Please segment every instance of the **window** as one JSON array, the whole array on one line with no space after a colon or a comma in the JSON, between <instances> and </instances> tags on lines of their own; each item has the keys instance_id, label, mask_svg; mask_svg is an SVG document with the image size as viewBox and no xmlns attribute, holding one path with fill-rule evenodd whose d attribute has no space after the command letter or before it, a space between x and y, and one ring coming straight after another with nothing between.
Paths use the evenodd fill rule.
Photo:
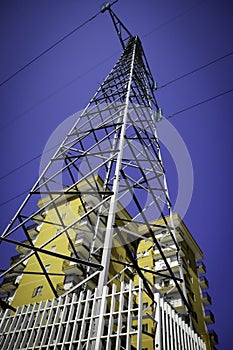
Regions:
<instances>
[{"instance_id":1,"label":"window","mask_svg":"<svg viewBox=\"0 0 233 350\"><path fill-rule=\"evenodd\" d=\"M83 211L84 213L84 209L83 205L79 205L81 206L78 206L78 214L81 215L82 215Z\"/></svg>"},{"instance_id":2,"label":"window","mask_svg":"<svg viewBox=\"0 0 233 350\"><path fill-rule=\"evenodd\" d=\"M38 296L42 295L42 292L43 286L39 286L37 287L33 290L32 297Z\"/></svg>"},{"instance_id":3,"label":"window","mask_svg":"<svg viewBox=\"0 0 233 350\"><path fill-rule=\"evenodd\" d=\"M59 228L61 229L57 229L56 233L56 237L63 229Z\"/></svg>"},{"instance_id":4,"label":"window","mask_svg":"<svg viewBox=\"0 0 233 350\"><path fill-rule=\"evenodd\" d=\"M148 332L148 324L142 324L142 332Z\"/></svg>"},{"instance_id":5,"label":"window","mask_svg":"<svg viewBox=\"0 0 233 350\"><path fill-rule=\"evenodd\" d=\"M164 279L164 286L167 287L170 285L170 279Z\"/></svg>"},{"instance_id":6,"label":"window","mask_svg":"<svg viewBox=\"0 0 233 350\"><path fill-rule=\"evenodd\" d=\"M144 302L143 305L143 310L147 309L149 305L148 302Z\"/></svg>"},{"instance_id":7,"label":"window","mask_svg":"<svg viewBox=\"0 0 233 350\"><path fill-rule=\"evenodd\" d=\"M149 252L150 251L146 250L141 253L143 257L149 256Z\"/></svg>"},{"instance_id":8,"label":"window","mask_svg":"<svg viewBox=\"0 0 233 350\"><path fill-rule=\"evenodd\" d=\"M168 287L170 284L170 279L166 278L167 279L161 279L159 282L159 286L162 287Z\"/></svg>"},{"instance_id":9,"label":"window","mask_svg":"<svg viewBox=\"0 0 233 350\"><path fill-rule=\"evenodd\" d=\"M56 248L56 245L52 245L54 246L51 246L50 250L51 252L55 252Z\"/></svg>"},{"instance_id":10,"label":"window","mask_svg":"<svg viewBox=\"0 0 233 350\"><path fill-rule=\"evenodd\" d=\"M50 268L50 266L52 265L49 264L45 265L45 269L47 273L48 272Z\"/></svg>"},{"instance_id":11,"label":"window","mask_svg":"<svg viewBox=\"0 0 233 350\"><path fill-rule=\"evenodd\" d=\"M195 294L194 293L190 291L189 293L193 301L196 301Z\"/></svg>"},{"instance_id":12,"label":"window","mask_svg":"<svg viewBox=\"0 0 233 350\"><path fill-rule=\"evenodd\" d=\"M64 220L66 216L66 213L64 213L61 215L61 219Z\"/></svg>"}]
</instances>

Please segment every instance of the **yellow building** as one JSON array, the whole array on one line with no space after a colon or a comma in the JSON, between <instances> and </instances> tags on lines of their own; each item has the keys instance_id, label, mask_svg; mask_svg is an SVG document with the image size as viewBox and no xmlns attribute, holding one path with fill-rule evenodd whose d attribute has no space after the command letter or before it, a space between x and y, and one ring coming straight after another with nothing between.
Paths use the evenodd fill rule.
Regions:
<instances>
[{"instance_id":1,"label":"yellow building","mask_svg":"<svg viewBox=\"0 0 233 350\"><path fill-rule=\"evenodd\" d=\"M211 299L206 290L208 287L208 281L204 275L206 271L203 261L203 253L195 240L184 223L177 214L173 214L173 219L176 232L176 236L180 249L179 253L180 257L178 260L170 235L165 231L159 230L155 231L155 235L158 241L164 245L164 252L170 266L176 277L183 276L184 280L183 291L189 302L192 310L191 319L188 319L188 315L186 307L181 297L173 280L170 278L165 264L153 242L147 239L140 241L137 250L138 263L140 267L148 271L146 277L159 293L163 295L165 300L169 302L178 313L182 315L191 326L202 338L205 342L208 350L215 349L214 345L218 343L217 336L214 331L209 331L207 326L214 323L214 316L210 310L206 309L211 303ZM143 348L148 349L153 349L153 341L152 337L154 324L151 317L145 317L143 324L144 335L143 336ZM149 297L145 295L144 300L146 313L152 315L153 311ZM139 232L147 237L146 227L140 227ZM138 276L135 276L134 283L138 284Z\"/></svg>"},{"instance_id":2,"label":"yellow building","mask_svg":"<svg viewBox=\"0 0 233 350\"><path fill-rule=\"evenodd\" d=\"M66 259L65 257L71 257L80 259L85 262L91 262L100 266L102 256L104 231L105 227L104 222L98 224L98 233L95 235L96 211L85 217L85 209L90 209L95 207L97 201L96 197L87 194L82 197L76 195L68 197L63 195L56 203L56 206L49 207L38 214L34 217L35 224L27 227L27 231L35 247L42 247L47 253L36 252L17 266L17 272L15 269L10 273L10 277L5 278L0 288L0 293L4 296L4 300L8 300L13 307L31 304L37 302L48 300L65 293L81 282L96 270L90 266ZM119 287L121 281L128 282L132 276L132 272L130 268L125 268L123 263L128 261L125 250L115 237L111 253L111 260L109 271L109 284L112 280ZM31 248L27 247L28 241L24 241L22 246L19 244L16 248L19 254L11 258L11 265L24 258L32 252ZM129 214L119 204L116 219L119 223L123 217L129 219ZM90 289L94 289L98 283L98 276L96 275L85 283L85 288ZM45 197L39 201L38 206L40 208L44 207L49 198ZM88 190L89 184L85 183L78 186L83 190ZM130 223L129 228L136 231L136 224ZM103 183L100 177L95 177L101 187ZM84 219L78 220L84 215ZM59 254L65 258L59 258Z\"/></svg>"},{"instance_id":3,"label":"yellow building","mask_svg":"<svg viewBox=\"0 0 233 350\"><path fill-rule=\"evenodd\" d=\"M39 252L30 256L17 267L18 277L12 272L10 279L5 279L0 287L0 291L10 303L14 307L48 300L65 293L74 287L94 271L91 267L54 256L55 253L72 258L71 245L75 248L78 258L87 261L91 261L96 264L101 264L104 223L100 224L98 233L93 240L93 230L95 226L96 217L94 211L87 217L70 226L69 224L74 222L84 214L82 200L86 202L86 207L95 207L95 198L85 194L82 199L78 196L69 197L69 201L64 195L55 207L42 212L35 219L36 224L28 227L28 232L36 247L42 247L53 254L46 254ZM208 350L213 350L217 339L216 333L208 331L207 326L215 321L212 312L205 309L212 302L206 290L208 286L208 280L204 277L205 267L202 261L203 253L182 220L176 213L173 217L176 233L176 237L180 249L179 260L171 240L171 236L161 229L156 228L154 232L156 239L163 244L163 251L175 276L184 278L183 291L191 306L192 310L191 320L188 316L186 307L174 282L169 275L163 260L154 243L149 236L145 226L138 227L132 221L127 228L134 232L146 238L131 243L130 247L137 257L138 266L142 269L147 280L155 292L159 292L202 338L205 342ZM139 283L139 277L135 270L127 266L129 260L126 251L119 241L115 238L111 254L111 259L109 271L109 286L114 282L119 290L121 281L127 283L133 279L136 287ZM155 323L153 317L156 307L147 294L143 292L142 348L149 350L154 348ZM32 252L25 246L18 245L16 248L19 254L11 259L11 265ZM131 220L125 208L119 207L117 213L118 226L122 219ZM98 284L98 275L86 282L85 288L93 290ZM44 198L37 205L42 208L47 199ZM134 302L137 303L137 296L133 296ZM59 216L65 227L61 227ZM98 182L102 185L102 181L99 177ZM156 221L157 227L160 221Z\"/></svg>"}]
</instances>

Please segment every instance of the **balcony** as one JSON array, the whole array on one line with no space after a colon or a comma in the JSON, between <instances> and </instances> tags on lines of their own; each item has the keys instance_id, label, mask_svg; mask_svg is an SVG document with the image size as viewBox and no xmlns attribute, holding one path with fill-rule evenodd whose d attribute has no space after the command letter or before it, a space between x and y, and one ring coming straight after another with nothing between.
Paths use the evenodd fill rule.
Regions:
<instances>
[{"instance_id":1,"label":"balcony","mask_svg":"<svg viewBox=\"0 0 233 350\"><path fill-rule=\"evenodd\" d=\"M31 251L30 247L27 248L23 246L19 245L17 245L16 248L17 251L23 255L25 255ZM21 243L25 244L29 246L29 242L30 241L26 240Z\"/></svg>"},{"instance_id":2,"label":"balcony","mask_svg":"<svg viewBox=\"0 0 233 350\"><path fill-rule=\"evenodd\" d=\"M39 225L33 224L27 227L27 232L29 235L31 239L33 239L38 235L37 226Z\"/></svg>"},{"instance_id":3,"label":"balcony","mask_svg":"<svg viewBox=\"0 0 233 350\"><path fill-rule=\"evenodd\" d=\"M22 278L23 274L22 273L20 274L16 277L14 282L15 286L18 286Z\"/></svg>"},{"instance_id":4,"label":"balcony","mask_svg":"<svg viewBox=\"0 0 233 350\"><path fill-rule=\"evenodd\" d=\"M59 296L65 293L66 292L64 288L64 283L59 283L58 285L57 283L56 290Z\"/></svg>"},{"instance_id":5,"label":"balcony","mask_svg":"<svg viewBox=\"0 0 233 350\"><path fill-rule=\"evenodd\" d=\"M204 306L207 306L212 304L211 298L209 294L207 292L203 292L202 295L202 302Z\"/></svg>"},{"instance_id":6,"label":"balcony","mask_svg":"<svg viewBox=\"0 0 233 350\"><path fill-rule=\"evenodd\" d=\"M215 323L215 319L213 313L209 310L205 310L205 312L204 319L207 325Z\"/></svg>"},{"instance_id":7,"label":"balcony","mask_svg":"<svg viewBox=\"0 0 233 350\"><path fill-rule=\"evenodd\" d=\"M176 254L176 248L174 244L166 247L164 247L162 248L163 252L166 257L170 257ZM156 259L157 258L162 255L160 254L159 250L155 249L154 251L154 255Z\"/></svg>"},{"instance_id":8,"label":"balcony","mask_svg":"<svg viewBox=\"0 0 233 350\"><path fill-rule=\"evenodd\" d=\"M61 283L57 284L56 289L56 290L58 294L59 295L60 295L66 292L76 285L79 282L75 282L75 280L73 280L73 281Z\"/></svg>"},{"instance_id":9,"label":"balcony","mask_svg":"<svg viewBox=\"0 0 233 350\"><path fill-rule=\"evenodd\" d=\"M57 284L57 288L58 293L62 291L63 293L69 290L79 283L82 279L81 277L81 280L79 276L66 276L64 282Z\"/></svg>"},{"instance_id":10,"label":"balcony","mask_svg":"<svg viewBox=\"0 0 233 350\"><path fill-rule=\"evenodd\" d=\"M176 261L172 261L170 265L170 267L171 267L173 272L179 271L179 264L178 260L174 260Z\"/></svg>"},{"instance_id":11,"label":"balcony","mask_svg":"<svg viewBox=\"0 0 233 350\"><path fill-rule=\"evenodd\" d=\"M28 247L22 246L19 244L16 246L16 250L23 255L24 255L28 254L31 250L31 246L28 240L22 241L22 244L27 245L28 245ZM35 236L32 240L32 241L33 246L36 240L36 237Z\"/></svg>"},{"instance_id":12,"label":"balcony","mask_svg":"<svg viewBox=\"0 0 233 350\"><path fill-rule=\"evenodd\" d=\"M24 255L19 254L17 255L16 255L12 257L11 257L10 261L10 265L11 267L20 261L24 256ZM24 262L20 264L15 267L14 268L14 273L23 271L25 267L26 264L25 261Z\"/></svg>"},{"instance_id":13,"label":"balcony","mask_svg":"<svg viewBox=\"0 0 233 350\"><path fill-rule=\"evenodd\" d=\"M209 334L212 344L216 345L217 343L218 345L218 336L214 330L210 330L209 333Z\"/></svg>"},{"instance_id":14,"label":"balcony","mask_svg":"<svg viewBox=\"0 0 233 350\"><path fill-rule=\"evenodd\" d=\"M44 218L47 216L48 210L49 209L45 209L41 212L41 216Z\"/></svg>"},{"instance_id":15,"label":"balcony","mask_svg":"<svg viewBox=\"0 0 233 350\"><path fill-rule=\"evenodd\" d=\"M78 267L77 263L70 261L65 260L63 263L62 270L63 270L65 274L74 274L72 275L82 274L83 272L79 266Z\"/></svg>"},{"instance_id":16,"label":"balcony","mask_svg":"<svg viewBox=\"0 0 233 350\"><path fill-rule=\"evenodd\" d=\"M165 275L168 271L167 267L163 259L160 259L155 262L155 271L162 271ZM179 270L179 265L178 260L171 261L171 260L172 259L168 258L166 259L169 265L173 272L175 272Z\"/></svg>"},{"instance_id":17,"label":"balcony","mask_svg":"<svg viewBox=\"0 0 233 350\"><path fill-rule=\"evenodd\" d=\"M155 284L155 286L160 292L165 293L172 290L173 293L177 292L177 289L173 280L168 277L169 278L163 278L159 277L158 281Z\"/></svg>"},{"instance_id":18,"label":"balcony","mask_svg":"<svg viewBox=\"0 0 233 350\"><path fill-rule=\"evenodd\" d=\"M205 274L206 272L206 268L205 264L201 261L198 261L197 264L197 273L200 274Z\"/></svg>"},{"instance_id":19,"label":"balcony","mask_svg":"<svg viewBox=\"0 0 233 350\"><path fill-rule=\"evenodd\" d=\"M16 277L14 276L8 278L4 278L2 284L0 286L0 293L4 294L5 293L10 292L15 289L16 289L16 287L15 283Z\"/></svg>"},{"instance_id":20,"label":"balcony","mask_svg":"<svg viewBox=\"0 0 233 350\"><path fill-rule=\"evenodd\" d=\"M93 237L95 229L95 226L91 224L88 220L82 220L79 225L78 224L75 231L77 232L77 236L84 236L89 243L88 242L88 246L93 240ZM104 236L102 232L102 230L105 230L105 227L103 227L98 229L101 229L101 232L99 231L96 238L96 245L99 246L103 244L103 239L102 239Z\"/></svg>"},{"instance_id":21,"label":"balcony","mask_svg":"<svg viewBox=\"0 0 233 350\"><path fill-rule=\"evenodd\" d=\"M75 241L73 243L75 250L78 254L80 257L81 255L83 259L87 259L89 254L89 243L85 237L78 235L77 234ZM69 243L68 249L71 251L73 251L71 246Z\"/></svg>"},{"instance_id":22,"label":"balcony","mask_svg":"<svg viewBox=\"0 0 233 350\"><path fill-rule=\"evenodd\" d=\"M205 276L200 276L199 279L199 281L201 289L207 289L209 286L208 281Z\"/></svg>"},{"instance_id":23,"label":"balcony","mask_svg":"<svg viewBox=\"0 0 233 350\"><path fill-rule=\"evenodd\" d=\"M178 312L179 310L179 313L185 312L186 310L186 308L182 300L182 299L177 298L176 300L176 298L172 300L169 300L169 302Z\"/></svg>"}]
</instances>

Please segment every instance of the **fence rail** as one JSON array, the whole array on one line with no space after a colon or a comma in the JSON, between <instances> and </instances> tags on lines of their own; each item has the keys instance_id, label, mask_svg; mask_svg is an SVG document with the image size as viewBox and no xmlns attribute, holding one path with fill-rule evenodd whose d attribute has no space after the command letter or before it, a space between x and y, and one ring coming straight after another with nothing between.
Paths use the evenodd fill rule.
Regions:
<instances>
[{"instance_id":1,"label":"fence rail","mask_svg":"<svg viewBox=\"0 0 233 350\"><path fill-rule=\"evenodd\" d=\"M119 291L114 284L110 290L106 285L101 296L97 295L97 290L82 292L78 295L72 294L49 301L34 304L17 308L14 315L9 309L0 315L0 350L7 350L56 350L113 350L140 350L146 348L144 341L148 336L143 331L143 320L148 317L143 309L143 285L141 280L139 286L135 287L132 282L126 284L122 282ZM159 350L206 350L205 344L171 307L159 295L155 294L154 316L149 316L153 321L154 334L150 335L154 349Z\"/></svg>"}]
</instances>

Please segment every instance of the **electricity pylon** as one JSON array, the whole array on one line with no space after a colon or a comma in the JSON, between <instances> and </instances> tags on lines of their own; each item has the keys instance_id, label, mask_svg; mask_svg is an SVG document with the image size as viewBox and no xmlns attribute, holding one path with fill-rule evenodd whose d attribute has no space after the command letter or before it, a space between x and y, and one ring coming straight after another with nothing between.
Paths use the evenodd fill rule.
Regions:
<instances>
[{"instance_id":1,"label":"electricity pylon","mask_svg":"<svg viewBox=\"0 0 233 350\"><path fill-rule=\"evenodd\" d=\"M1 236L3 242L24 246L23 235L28 241L27 246L32 250L29 254L0 275L4 276L14 270L29 257L34 254L55 296L57 296L57 291L40 257L41 253L72 261L83 269L83 277L80 286L99 274L98 285L99 294L108 281L112 247L120 244L125 250L131 266L142 279L146 292L153 301L154 295L154 287L146 278L144 269L139 267L133 245L145 238L135 227L144 227L146 232L146 239L151 241L158 251L165 265L166 277L173 280L188 310L189 306L182 287L182 276L176 277L164 253L164 245L155 237L158 230L163 231L170 236L174 248L179 258L179 250L172 218L172 211L168 191L165 172L162 161L155 123L161 118L161 111L157 103L154 93L156 85L152 75L139 37L132 35L107 4L101 11L108 10L123 48L123 53L87 106L81 113L76 115L76 121L35 184L9 225ZM59 233L45 242L41 247L35 246L29 234L30 225L35 222L39 225L45 221L38 215L48 211L54 211L47 224L60 227ZM70 230L76 228L84 219L88 221L92 236L89 246L89 254L87 259L80 259L70 235ZM67 201L76 196L81 200L82 214L75 217L67 224L59 211L59 205L63 199ZM46 246L61 235L66 235L71 247L71 256L48 251ZM39 208L33 211L33 206L40 199L42 203ZM99 253L100 263L92 261ZM163 276L162 272L152 270L153 274Z\"/></svg>"}]
</instances>

